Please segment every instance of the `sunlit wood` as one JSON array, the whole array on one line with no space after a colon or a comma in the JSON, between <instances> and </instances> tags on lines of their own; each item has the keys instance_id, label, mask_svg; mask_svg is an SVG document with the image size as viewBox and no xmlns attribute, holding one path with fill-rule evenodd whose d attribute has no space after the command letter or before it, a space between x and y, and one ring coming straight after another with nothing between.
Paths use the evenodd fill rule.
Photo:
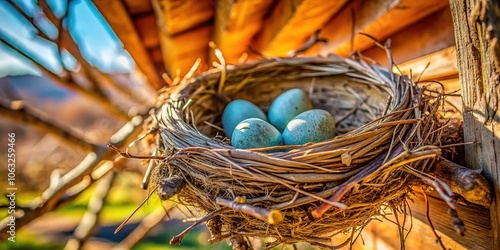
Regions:
<instances>
[{"instance_id":1,"label":"sunlit wood","mask_svg":"<svg viewBox=\"0 0 500 250\"><path fill-rule=\"evenodd\" d=\"M379 18L368 25L363 29L357 28L353 43L353 47L352 50L364 50L374 45L373 40L357 32L360 32L372 35L379 40L383 40L396 32L401 30L413 23L444 7L448 4L448 0L421 1L409 0L402 0L391 8ZM344 56L348 56L351 51L351 41L347 41L331 52ZM322 51L325 50L329 50L328 45L320 46ZM357 13L355 13L356 20L359 18Z\"/></svg>"},{"instance_id":2,"label":"sunlit wood","mask_svg":"<svg viewBox=\"0 0 500 250\"><path fill-rule=\"evenodd\" d=\"M213 40L222 52L227 63L237 63L242 54L247 52L249 46L254 35L261 30L264 16L271 6L273 2L272 0L242 0L238 1L226 0L219 0L217 4L213 35Z\"/></svg>"},{"instance_id":3,"label":"sunlit wood","mask_svg":"<svg viewBox=\"0 0 500 250\"><path fill-rule=\"evenodd\" d=\"M285 0L278 2L270 16L264 23L262 31L256 38L253 44L256 50L266 55L279 56L286 56L289 51L299 48L304 43L313 35L316 30L322 29L324 25L348 0L331 1L311 0Z\"/></svg>"},{"instance_id":4,"label":"sunlit wood","mask_svg":"<svg viewBox=\"0 0 500 250\"><path fill-rule=\"evenodd\" d=\"M418 58L417 58L398 65L397 64L397 68L403 72L401 73L408 75L412 75L414 79L421 77L418 79L422 80L439 79L445 77L452 76L456 78L458 72L458 68L456 54L456 50L455 46L447 48ZM395 67L394 72L398 71Z\"/></svg>"},{"instance_id":5,"label":"sunlit wood","mask_svg":"<svg viewBox=\"0 0 500 250\"><path fill-rule=\"evenodd\" d=\"M128 51L140 69L145 74L152 85L157 89L163 86L164 84L160 79L158 73L155 69L147 52L133 25L131 20L127 13L127 11L120 0L93 0L93 2L112 28L123 44L125 49Z\"/></svg>"},{"instance_id":6,"label":"sunlit wood","mask_svg":"<svg viewBox=\"0 0 500 250\"><path fill-rule=\"evenodd\" d=\"M389 37L391 40L391 50L395 63L399 64L404 62L430 54L455 45L455 40L453 32L453 25L449 7L442 9L414 24ZM386 52L378 47L375 46L363 51L363 55L367 56L377 61L386 67L388 63Z\"/></svg>"}]
</instances>

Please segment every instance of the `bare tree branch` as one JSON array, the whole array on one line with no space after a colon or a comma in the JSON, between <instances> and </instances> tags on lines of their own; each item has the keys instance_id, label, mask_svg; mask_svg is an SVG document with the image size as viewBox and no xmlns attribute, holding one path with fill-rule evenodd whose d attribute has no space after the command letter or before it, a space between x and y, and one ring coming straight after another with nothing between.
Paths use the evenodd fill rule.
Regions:
<instances>
[{"instance_id":1,"label":"bare tree branch","mask_svg":"<svg viewBox=\"0 0 500 250\"><path fill-rule=\"evenodd\" d=\"M72 81L68 81L62 78L58 75L52 72L46 68L36 60L34 56L30 55L25 51L19 48L20 46L16 44L12 38L8 35L0 31L0 43L2 43L23 56L35 64L42 74L55 83L62 86L74 91L82 95L106 109L118 117L128 119L128 115L123 111L120 110L111 103L110 100L105 97L89 91Z\"/></svg>"},{"instance_id":2,"label":"bare tree branch","mask_svg":"<svg viewBox=\"0 0 500 250\"><path fill-rule=\"evenodd\" d=\"M24 105L23 101L17 101L13 102L4 99L0 99L0 112L3 116L13 120L30 126L44 133L49 133L57 137L62 140L70 143L77 147L80 147L87 151L96 150L99 146L96 145L87 141L81 136L79 136L69 128L53 123L49 117L30 108Z\"/></svg>"},{"instance_id":3,"label":"bare tree branch","mask_svg":"<svg viewBox=\"0 0 500 250\"><path fill-rule=\"evenodd\" d=\"M46 0L39 0L39 4L42 12L47 18L50 21L57 27L59 34L58 38L56 42L60 51L65 48L75 59L81 66L85 75L91 81L94 92L98 93L105 96L104 92L99 84L106 83L110 84L114 88L118 90L132 100L139 101L132 91L120 85L106 74L100 71L89 63L82 55L80 47L68 30L68 27L63 27L63 22L65 18L71 14L71 1L68 1L68 5L66 11L61 18L57 18L46 2Z\"/></svg>"},{"instance_id":4,"label":"bare tree branch","mask_svg":"<svg viewBox=\"0 0 500 250\"><path fill-rule=\"evenodd\" d=\"M168 214L168 212L172 207L168 208L168 210L161 206L160 206L151 213L142 219L138 226L123 240L112 249L115 250L124 250L131 249L141 241L151 230L162 222L163 222L165 218Z\"/></svg>"},{"instance_id":5,"label":"bare tree branch","mask_svg":"<svg viewBox=\"0 0 500 250\"><path fill-rule=\"evenodd\" d=\"M82 191L76 193L68 194L69 189L81 182L86 175L91 177L83 181L89 184L83 183L85 188L91 185L97 179L92 177L92 170L104 160L112 159L116 155L114 151L105 147L101 147L94 152L89 153L81 162L70 171L53 182L39 197L35 199L29 210L21 211L16 211L15 215L16 219L16 229L20 228L48 212L52 211L59 206L65 204L75 198ZM142 125L143 119L140 115L133 118L111 137L111 141L115 146L120 147L129 143L142 131ZM11 218L7 217L0 221L0 242L6 240L9 234L7 232L9 229L8 223Z\"/></svg>"},{"instance_id":6,"label":"bare tree branch","mask_svg":"<svg viewBox=\"0 0 500 250\"><path fill-rule=\"evenodd\" d=\"M37 35L40 37L49 41L52 41L52 39L48 37L40 27L40 26L37 21L36 18L29 16L25 11L20 8L19 4L14 3L12 0L7 0L8 3L20 13L27 21L31 23L33 27L37 30Z\"/></svg>"},{"instance_id":7,"label":"bare tree branch","mask_svg":"<svg viewBox=\"0 0 500 250\"><path fill-rule=\"evenodd\" d=\"M88 238L92 236L98 228L100 224L100 215L113 184L116 176L116 171L111 171L98 181L97 185L93 194L88 204L88 208L86 212L81 220L79 224L74 231L72 236L66 245L65 250L77 250L82 248Z\"/></svg>"}]
</instances>

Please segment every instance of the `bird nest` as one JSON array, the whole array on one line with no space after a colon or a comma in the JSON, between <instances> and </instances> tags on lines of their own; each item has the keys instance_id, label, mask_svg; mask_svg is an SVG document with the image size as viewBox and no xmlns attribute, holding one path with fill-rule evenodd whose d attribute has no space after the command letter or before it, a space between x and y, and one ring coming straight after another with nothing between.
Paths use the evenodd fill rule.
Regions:
<instances>
[{"instance_id":1,"label":"bird nest","mask_svg":"<svg viewBox=\"0 0 500 250\"><path fill-rule=\"evenodd\" d=\"M149 122L157 130L157 139L152 153L156 162L149 188L155 190L163 200L175 195L177 201L206 215L194 225L205 222L212 235L211 242L229 239L236 245L245 243L245 237L269 238L267 247L298 242L307 242L320 247L342 246L353 242L355 237L369 221L383 215L386 207L395 212L404 212L407 208L407 200L414 186L423 185L422 179L431 178L427 173L441 151L438 146L440 134L434 132L440 125L437 113L439 101L427 95L405 75L399 75L356 58L318 57L268 59L236 65L223 65L198 75L185 78L175 87L162 90L160 94L161 104ZM293 88L299 88L307 92L315 108L328 110L336 120L337 136L327 141L296 146L282 146L244 150L232 147L220 128L222 112L227 104L233 99L247 99L267 111L274 98L284 91ZM332 242L332 235L351 234L345 242ZM171 243L180 243L185 232L172 239Z\"/></svg>"}]
</instances>

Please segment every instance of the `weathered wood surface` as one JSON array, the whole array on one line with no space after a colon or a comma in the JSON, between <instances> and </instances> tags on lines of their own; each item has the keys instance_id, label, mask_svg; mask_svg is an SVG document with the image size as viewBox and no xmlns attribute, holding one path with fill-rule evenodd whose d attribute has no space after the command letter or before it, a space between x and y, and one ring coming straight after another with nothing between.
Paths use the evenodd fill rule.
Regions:
<instances>
[{"instance_id":1,"label":"weathered wood surface","mask_svg":"<svg viewBox=\"0 0 500 250\"><path fill-rule=\"evenodd\" d=\"M401 64L397 65L397 67L403 74L410 75L410 73L416 81L418 76L421 82L422 81L428 80L456 78L458 77L458 68L456 56L456 49L454 45L445 49L411 60ZM399 70L394 69L395 73Z\"/></svg>"},{"instance_id":2,"label":"weathered wood surface","mask_svg":"<svg viewBox=\"0 0 500 250\"><path fill-rule=\"evenodd\" d=\"M391 42L391 50L396 64L402 63L412 59L418 58L449 47L455 45L455 39L453 33L453 24L450 9L446 7L425 18L418 22L411 25L397 33L390 36ZM386 52L378 47L375 46L363 51L363 55L367 56L377 61L386 67L388 63Z\"/></svg>"},{"instance_id":3,"label":"weathered wood surface","mask_svg":"<svg viewBox=\"0 0 500 250\"><path fill-rule=\"evenodd\" d=\"M315 55L318 54L325 56L332 52L343 44L348 43L351 41L353 25L353 19L355 19L355 33L357 33L385 14L390 7L399 1L393 0L375 0L371 1L356 0L351 1L330 19L326 23L322 28L319 36L327 40L327 44L318 44L307 51L307 54Z\"/></svg>"},{"instance_id":4,"label":"weathered wood surface","mask_svg":"<svg viewBox=\"0 0 500 250\"><path fill-rule=\"evenodd\" d=\"M270 0L242 0L238 1L228 0L221 0L217 2L213 36L213 40L222 52L227 63L238 63L241 56L248 51L248 49L255 34L259 32L262 28L264 17L274 1ZM211 53L213 59L213 53Z\"/></svg>"},{"instance_id":5,"label":"weathered wood surface","mask_svg":"<svg viewBox=\"0 0 500 250\"><path fill-rule=\"evenodd\" d=\"M120 0L93 0L93 2L107 21L118 37L119 37L123 44L125 49L129 52L138 67L144 74L155 88L161 88L164 84L160 79L159 75L154 66L145 48L143 43L136 30L129 16L127 11Z\"/></svg>"},{"instance_id":6,"label":"weathered wood surface","mask_svg":"<svg viewBox=\"0 0 500 250\"><path fill-rule=\"evenodd\" d=\"M325 24L348 0L327 1L315 0L284 0L278 2L269 17L264 23L262 32L256 38L254 42L255 49L261 52L265 55L276 56L287 56L288 52L298 48L312 36L316 30L321 29Z\"/></svg>"},{"instance_id":7,"label":"weathered wood surface","mask_svg":"<svg viewBox=\"0 0 500 250\"><path fill-rule=\"evenodd\" d=\"M158 22L157 24L160 29L161 33L166 33L170 36L174 36L192 29L197 29L203 26L205 26L213 22L214 10L214 2L209 0L202 1L196 0L185 0L181 1L175 0L156 0L152 2Z\"/></svg>"},{"instance_id":8,"label":"weathered wood surface","mask_svg":"<svg viewBox=\"0 0 500 250\"><path fill-rule=\"evenodd\" d=\"M493 249L493 237L489 213L489 209L483 207L478 205L466 204L457 204L457 210L459 217L463 220L466 230L464 236L461 236L455 232L451 218L448 212L448 206L441 198L437 197L437 193L433 195L428 195L430 209L429 213L434 228L468 249L474 249L478 250L483 249ZM421 192L415 192L414 203L410 203L412 214L416 219L428 224L427 215L427 211L424 197ZM432 235L426 235L422 237L432 237Z\"/></svg>"},{"instance_id":9,"label":"weathered wood surface","mask_svg":"<svg viewBox=\"0 0 500 250\"><path fill-rule=\"evenodd\" d=\"M379 18L362 29L358 26L355 31L356 34L352 43L353 46L352 51L359 50L361 51L374 45L373 40L358 33L360 32L371 35L381 41L395 33L431 14L448 5L448 1L446 0L423 1L405 0L395 1L385 13ZM319 46L324 50L328 50L342 56L348 56L351 51L351 41L347 41L332 50L327 45ZM355 19L357 20L359 14L355 13ZM346 36L350 37L351 33L347 33Z\"/></svg>"},{"instance_id":10,"label":"weathered wood surface","mask_svg":"<svg viewBox=\"0 0 500 250\"><path fill-rule=\"evenodd\" d=\"M401 29L446 6L447 1L443 0L433 1L414 1L404 0L402 1L352 1L341 9L322 29L320 36L328 40L327 44L319 44L308 52L309 55L320 54L325 55L329 53L334 53L343 56L348 56L351 50L364 50L374 45L373 40L359 33L369 34L380 40L385 39ZM354 40L351 38L354 30ZM355 27L353 31L353 24Z\"/></svg>"},{"instance_id":11,"label":"weathered wood surface","mask_svg":"<svg viewBox=\"0 0 500 250\"><path fill-rule=\"evenodd\" d=\"M156 15L157 23L160 34L160 40L161 50L165 68L169 76L172 78L176 77L179 71L181 77L188 72L198 58L202 59L202 65L200 69L208 69L208 59L207 57L209 49L208 45L211 39L214 8L212 1L199 1L193 0L185 1L163 0L153 3L153 8Z\"/></svg>"},{"instance_id":12,"label":"weathered wood surface","mask_svg":"<svg viewBox=\"0 0 500 250\"><path fill-rule=\"evenodd\" d=\"M465 158L466 166L475 169L483 169L486 176L494 185L495 197L490 212L493 238L492 249L500 250L500 108L500 65L499 61L500 57L500 5L499 1L481 0L461 0L449 1L453 17L455 36L457 43L457 54L459 65L459 75L461 80L464 111L464 138L466 142L477 142L472 145L466 145Z\"/></svg>"}]
</instances>

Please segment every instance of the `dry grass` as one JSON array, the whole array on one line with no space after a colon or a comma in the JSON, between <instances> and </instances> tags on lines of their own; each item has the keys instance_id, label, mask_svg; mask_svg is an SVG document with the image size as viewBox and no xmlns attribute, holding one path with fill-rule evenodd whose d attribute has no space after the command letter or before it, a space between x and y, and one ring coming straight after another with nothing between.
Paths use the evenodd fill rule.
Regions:
<instances>
[{"instance_id":1,"label":"dry grass","mask_svg":"<svg viewBox=\"0 0 500 250\"><path fill-rule=\"evenodd\" d=\"M158 128L158 140L152 143L154 154L163 158L157 161L150 187L159 191L164 199L176 194L180 202L208 214L204 219L212 234L212 241L245 237L259 237L271 239L268 248L284 243L307 242L322 247L349 244L370 220L384 215L383 208L388 206L396 212L405 212L407 199L413 185L421 185L435 158L440 155L439 143L441 134L438 110L441 96L428 96L406 76L390 74L386 70L357 59L304 57L265 60L233 66L221 66L197 76L183 79L177 87L163 90L160 94L160 107L150 121L150 125ZM336 118L338 135L331 140L308 145L246 150L232 148L220 129L222 109L233 99L248 99L266 111L275 97L289 88L301 88L309 94L315 108L326 109ZM266 212L277 211L284 216L282 222L272 224L265 220ZM353 235L345 242L337 243L331 242L331 237L341 232ZM237 200L229 205L216 201L217 197L232 201ZM254 217L263 213L264 219ZM182 235L173 242L180 242Z\"/></svg>"}]
</instances>

